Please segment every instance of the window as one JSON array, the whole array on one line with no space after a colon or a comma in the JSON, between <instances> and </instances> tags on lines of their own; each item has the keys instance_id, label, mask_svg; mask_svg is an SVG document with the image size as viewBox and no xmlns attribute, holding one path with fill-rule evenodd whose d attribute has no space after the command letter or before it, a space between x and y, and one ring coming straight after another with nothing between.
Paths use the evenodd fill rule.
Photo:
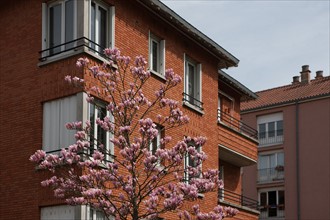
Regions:
<instances>
[{"instance_id":1,"label":"window","mask_svg":"<svg viewBox=\"0 0 330 220\"><path fill-rule=\"evenodd\" d=\"M184 159L184 181L187 183L189 183L192 178L199 178L201 174L200 172L195 175L189 173L189 167L198 168L199 165L200 169L202 165L200 163L198 166L197 160L192 158L187 154ZM196 148L198 152L201 152L201 146L197 145L196 146L194 142L192 142L188 144L188 147L190 147L192 146Z\"/></svg>"},{"instance_id":2,"label":"window","mask_svg":"<svg viewBox=\"0 0 330 220\"><path fill-rule=\"evenodd\" d=\"M149 34L149 66L150 70L154 73L157 73L161 75L164 75L165 71L165 40L162 40L156 36L150 33Z\"/></svg>"},{"instance_id":3,"label":"window","mask_svg":"<svg viewBox=\"0 0 330 220\"><path fill-rule=\"evenodd\" d=\"M223 181L224 181L224 166L220 166L219 169L219 179ZM224 200L224 188L220 189L219 188L219 193L218 197L219 195L219 200L222 201Z\"/></svg>"},{"instance_id":4,"label":"window","mask_svg":"<svg viewBox=\"0 0 330 220\"><path fill-rule=\"evenodd\" d=\"M282 190L278 190L274 189L274 190L259 192L260 210L260 216L261 218L274 217L284 217L285 204L284 201L285 201L284 196L284 191Z\"/></svg>"},{"instance_id":5,"label":"window","mask_svg":"<svg viewBox=\"0 0 330 220\"><path fill-rule=\"evenodd\" d=\"M72 0L63 0L61 1L57 1L49 5L47 10L48 18L47 20L48 24L48 43L47 47L49 48L49 54L51 55L60 53L60 52L73 47L73 43L64 44L73 40L74 40L76 32L75 28L76 28L75 22L76 16L76 1Z\"/></svg>"},{"instance_id":6,"label":"window","mask_svg":"<svg viewBox=\"0 0 330 220\"><path fill-rule=\"evenodd\" d=\"M92 48L101 53L103 53L104 48L108 47L108 38L109 36L107 27L109 26L109 13L107 7L103 5L96 1L92 1L91 3L91 7L90 28L90 38L93 43L91 44Z\"/></svg>"},{"instance_id":7,"label":"window","mask_svg":"<svg viewBox=\"0 0 330 220\"><path fill-rule=\"evenodd\" d=\"M78 110L77 106L79 95L75 95L43 103L43 150L47 152L59 152L61 148L69 147L68 146L75 143L75 139L74 137L75 131L71 130L67 130L65 127L66 123L76 121L78 120L77 115Z\"/></svg>"},{"instance_id":8,"label":"window","mask_svg":"<svg viewBox=\"0 0 330 220\"><path fill-rule=\"evenodd\" d=\"M42 207L40 211L41 220L57 220L61 219L70 220L76 219L79 220L104 220L108 219L110 220L114 220L113 216L106 217L103 212L84 205L80 206L58 205L59 206L54 206Z\"/></svg>"},{"instance_id":9,"label":"window","mask_svg":"<svg viewBox=\"0 0 330 220\"><path fill-rule=\"evenodd\" d=\"M40 211L40 219L43 220L49 220L68 219L77 219L75 218L75 214L76 208L77 210L79 206L75 207L76 206L62 205L58 205L60 206L56 206L42 207Z\"/></svg>"},{"instance_id":10,"label":"window","mask_svg":"<svg viewBox=\"0 0 330 220\"><path fill-rule=\"evenodd\" d=\"M259 139L260 146L267 146L272 145L279 144L283 142L283 117L282 113L277 113L275 114L267 115L263 116L259 116L257 120L258 121L258 125Z\"/></svg>"},{"instance_id":11,"label":"window","mask_svg":"<svg viewBox=\"0 0 330 220\"><path fill-rule=\"evenodd\" d=\"M109 116L111 121L113 121L113 117L109 115L109 113L106 109L106 104L100 101L96 101L95 104L89 103L88 105L89 119L91 124L90 135L90 150L89 155L93 155L95 149L103 153L105 157L104 160L107 161L112 161L112 157L114 154L114 150L113 145L109 140L109 132L106 131L96 124L96 120L98 119L102 119L102 120L107 116L108 118Z\"/></svg>"},{"instance_id":12,"label":"window","mask_svg":"<svg viewBox=\"0 0 330 220\"><path fill-rule=\"evenodd\" d=\"M42 45L43 49L40 60L44 61L49 57L59 57L60 53L62 57L65 55L72 54L88 50L94 52L97 54L103 53L104 48L113 46L114 11L114 7L110 7L98 0L87 0L83 1L75 0L59 0L48 3L43 3L43 20ZM88 13L83 13L84 11L88 11Z\"/></svg>"},{"instance_id":13,"label":"window","mask_svg":"<svg viewBox=\"0 0 330 220\"><path fill-rule=\"evenodd\" d=\"M65 125L69 122L90 120L91 126L91 138L90 136L91 148L88 155L92 155L95 149L97 149L105 154L105 161L111 161L114 153L113 144L109 142L110 134L99 127L96 123L97 118L104 119L105 115L109 117L112 122L113 118L106 110L105 103L96 100L96 104L91 104L86 102L84 96L87 94L79 93L78 94L71 96L47 102L44 103L43 108L43 150L50 153L59 152L61 148L64 148L76 142L74 135L76 131L66 129ZM87 115L83 115L84 109L88 109Z\"/></svg>"},{"instance_id":14,"label":"window","mask_svg":"<svg viewBox=\"0 0 330 220\"><path fill-rule=\"evenodd\" d=\"M258 158L258 181L261 182L268 182L272 181L283 180L284 178L284 153L282 152L278 152L276 153L269 154L263 155L259 155Z\"/></svg>"},{"instance_id":15,"label":"window","mask_svg":"<svg viewBox=\"0 0 330 220\"><path fill-rule=\"evenodd\" d=\"M199 64L194 61L190 58L185 55L185 76L184 101L190 105L191 105L198 108L198 109L202 110L201 89L202 82L201 81L201 64Z\"/></svg>"}]
</instances>

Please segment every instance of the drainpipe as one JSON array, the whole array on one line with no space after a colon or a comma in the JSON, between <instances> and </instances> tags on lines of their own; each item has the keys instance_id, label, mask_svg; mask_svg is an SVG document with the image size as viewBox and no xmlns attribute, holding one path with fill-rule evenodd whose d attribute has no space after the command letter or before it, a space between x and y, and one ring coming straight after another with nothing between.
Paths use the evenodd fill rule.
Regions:
<instances>
[{"instance_id":1,"label":"drainpipe","mask_svg":"<svg viewBox=\"0 0 330 220\"><path fill-rule=\"evenodd\" d=\"M296 123L296 172L297 190L297 220L299 220L301 219L300 206L300 170L299 153L299 104L297 100L295 104L296 109L295 113L296 113L295 117Z\"/></svg>"}]
</instances>

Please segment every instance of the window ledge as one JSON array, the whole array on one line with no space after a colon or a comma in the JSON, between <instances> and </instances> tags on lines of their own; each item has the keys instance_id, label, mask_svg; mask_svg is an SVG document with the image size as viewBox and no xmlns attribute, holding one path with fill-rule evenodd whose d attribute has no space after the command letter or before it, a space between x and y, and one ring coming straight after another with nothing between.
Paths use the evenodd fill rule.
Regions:
<instances>
[{"instance_id":1,"label":"window ledge","mask_svg":"<svg viewBox=\"0 0 330 220\"><path fill-rule=\"evenodd\" d=\"M203 109L193 105L186 101L183 101L182 105L187 107L193 110L202 115L206 114L205 113L203 110Z\"/></svg>"},{"instance_id":2,"label":"window ledge","mask_svg":"<svg viewBox=\"0 0 330 220\"><path fill-rule=\"evenodd\" d=\"M160 79L166 81L166 79L164 75L158 72L151 70L150 69L151 74Z\"/></svg>"},{"instance_id":3,"label":"window ledge","mask_svg":"<svg viewBox=\"0 0 330 220\"><path fill-rule=\"evenodd\" d=\"M94 52L91 52L87 47L83 47L83 48L74 49L70 51L49 57L44 60L45 61L40 61L38 64L39 67L55 62L80 54L85 53L101 61L102 62L108 62L108 60L106 59Z\"/></svg>"}]
</instances>

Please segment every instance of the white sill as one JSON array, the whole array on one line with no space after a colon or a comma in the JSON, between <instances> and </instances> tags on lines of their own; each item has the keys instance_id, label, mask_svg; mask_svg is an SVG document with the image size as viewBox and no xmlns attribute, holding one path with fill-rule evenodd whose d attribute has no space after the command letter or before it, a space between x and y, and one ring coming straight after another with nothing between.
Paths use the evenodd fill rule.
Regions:
<instances>
[{"instance_id":1,"label":"white sill","mask_svg":"<svg viewBox=\"0 0 330 220\"><path fill-rule=\"evenodd\" d=\"M45 58L45 60L44 61L40 61L38 64L39 67L52 63L57 61L71 57L80 54L85 53L103 62L107 62L109 61L98 54L98 53L90 51L87 47L81 47L83 48L74 49L63 53Z\"/></svg>"},{"instance_id":2,"label":"white sill","mask_svg":"<svg viewBox=\"0 0 330 220\"><path fill-rule=\"evenodd\" d=\"M183 101L182 105L183 103L183 105L188 107L197 112L203 115L206 113L201 109L193 105L186 101Z\"/></svg>"},{"instance_id":3,"label":"white sill","mask_svg":"<svg viewBox=\"0 0 330 220\"><path fill-rule=\"evenodd\" d=\"M152 74L159 78L163 80L166 80L165 76L162 74L153 70L150 70L151 74Z\"/></svg>"}]
</instances>

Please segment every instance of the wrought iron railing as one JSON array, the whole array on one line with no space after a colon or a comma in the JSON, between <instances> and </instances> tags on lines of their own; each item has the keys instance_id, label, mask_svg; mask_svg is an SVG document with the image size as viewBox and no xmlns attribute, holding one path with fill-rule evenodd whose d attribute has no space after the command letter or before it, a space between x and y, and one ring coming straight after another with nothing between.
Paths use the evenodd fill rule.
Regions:
<instances>
[{"instance_id":1,"label":"wrought iron railing","mask_svg":"<svg viewBox=\"0 0 330 220\"><path fill-rule=\"evenodd\" d=\"M258 182L261 183L276 181L284 180L284 166L280 165L277 166L272 168L260 169L258 169Z\"/></svg>"},{"instance_id":2,"label":"wrought iron railing","mask_svg":"<svg viewBox=\"0 0 330 220\"><path fill-rule=\"evenodd\" d=\"M251 209L258 210L258 201L233 192L225 189L222 189L218 191L218 197L220 202L227 202L233 204L235 204L246 207Z\"/></svg>"},{"instance_id":3,"label":"wrought iron railing","mask_svg":"<svg viewBox=\"0 0 330 220\"><path fill-rule=\"evenodd\" d=\"M186 93L182 93L183 97L183 102L186 102L196 107L201 110L203 110L203 103L199 100L192 96Z\"/></svg>"},{"instance_id":4,"label":"wrought iron railing","mask_svg":"<svg viewBox=\"0 0 330 220\"><path fill-rule=\"evenodd\" d=\"M67 53L67 52L85 48L89 49L88 50L98 54L100 56L105 57L103 51L105 48L98 44L85 37L81 37L74 40L68 41L64 43L51 47L41 51L39 51L40 55L39 61L43 61L47 60L47 58L55 56L61 54Z\"/></svg>"},{"instance_id":5,"label":"wrought iron railing","mask_svg":"<svg viewBox=\"0 0 330 220\"><path fill-rule=\"evenodd\" d=\"M218 121L223 123L232 128L242 133L246 134L246 135L255 139L258 139L258 131L244 123L242 121L235 118L220 109L218 109Z\"/></svg>"}]
</instances>

